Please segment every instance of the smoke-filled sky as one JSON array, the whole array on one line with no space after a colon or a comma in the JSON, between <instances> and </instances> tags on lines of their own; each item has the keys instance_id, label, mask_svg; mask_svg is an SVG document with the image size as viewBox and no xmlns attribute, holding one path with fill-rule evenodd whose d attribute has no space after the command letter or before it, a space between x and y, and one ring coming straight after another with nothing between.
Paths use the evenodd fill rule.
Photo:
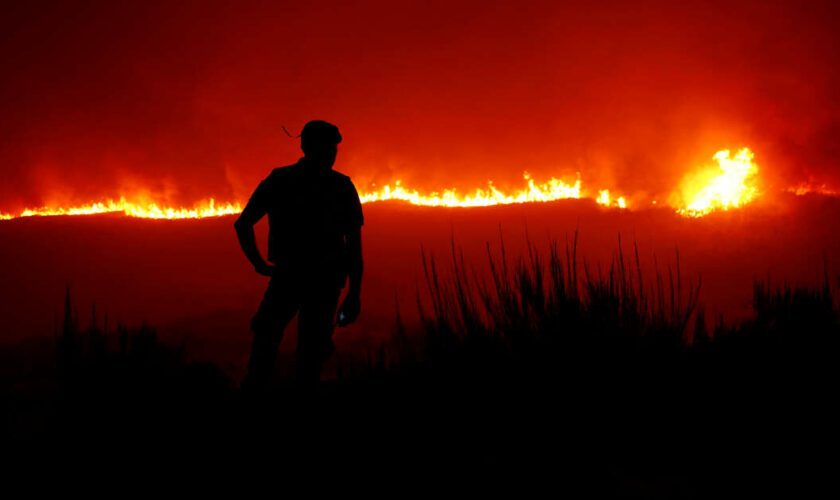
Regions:
<instances>
[{"instance_id":1,"label":"smoke-filled sky","mask_svg":"<svg viewBox=\"0 0 840 500\"><path fill-rule=\"evenodd\" d=\"M830 1L561 2L557 1L446 1L238 2L18 2L0 15L0 176L0 211L58 201L83 202L142 191L183 204L211 196L225 200L243 200L270 168L294 162L300 155L296 142L284 136L281 124L296 134L307 120L320 117L338 124L344 136L335 168L352 176L361 191L371 182L403 181L420 189L484 187L490 178L498 185L518 185L525 169L538 178L569 176L627 193L668 194L685 172L723 148L752 147L766 184L782 186L803 181L840 184L840 97L838 3Z\"/></svg>"}]
</instances>

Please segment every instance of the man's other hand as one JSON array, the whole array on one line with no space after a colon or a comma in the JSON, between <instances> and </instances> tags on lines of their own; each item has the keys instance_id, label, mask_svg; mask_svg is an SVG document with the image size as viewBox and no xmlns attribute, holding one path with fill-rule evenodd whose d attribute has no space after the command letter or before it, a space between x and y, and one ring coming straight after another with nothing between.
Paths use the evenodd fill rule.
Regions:
<instances>
[{"instance_id":1,"label":"man's other hand","mask_svg":"<svg viewBox=\"0 0 840 500\"><path fill-rule=\"evenodd\" d=\"M270 265L264 262L262 264L255 266L255 271L259 274L268 277L272 277L275 269L275 266Z\"/></svg>"},{"instance_id":2,"label":"man's other hand","mask_svg":"<svg viewBox=\"0 0 840 500\"><path fill-rule=\"evenodd\" d=\"M346 326L353 322L358 318L360 311L360 296L356 293L349 293L344 300L339 310L337 322L338 326Z\"/></svg>"}]
</instances>

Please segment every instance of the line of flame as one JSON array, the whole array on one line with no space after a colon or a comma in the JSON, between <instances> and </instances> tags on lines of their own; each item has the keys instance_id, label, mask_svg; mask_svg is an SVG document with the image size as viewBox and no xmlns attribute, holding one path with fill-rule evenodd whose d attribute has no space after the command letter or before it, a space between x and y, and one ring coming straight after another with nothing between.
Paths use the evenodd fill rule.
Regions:
<instances>
[{"instance_id":1,"label":"line of flame","mask_svg":"<svg viewBox=\"0 0 840 500\"><path fill-rule=\"evenodd\" d=\"M191 208L177 208L161 206L153 202L135 202L129 201L123 196L118 200L107 200L80 206L28 208L21 211L16 215L0 213L0 220L7 220L20 217L71 215L88 215L114 213L121 213L127 216L138 218L159 219L195 219L241 213L242 207L240 203L228 203L218 204L212 198Z\"/></svg>"},{"instance_id":2,"label":"line of flame","mask_svg":"<svg viewBox=\"0 0 840 500\"><path fill-rule=\"evenodd\" d=\"M527 186L512 193L505 193L489 182L487 189L477 189L471 193L463 194L454 188L422 195L419 191L405 188L398 179L393 185L386 185L374 191L360 193L361 203L369 203L392 200L406 202L414 205L436 207L479 207L520 203L548 202L565 199L579 199L583 197L581 178L571 184L552 177L546 183L537 184L526 171L523 175ZM160 219L195 219L241 213L242 205L237 202L233 203L217 204L213 198L192 208L177 208L165 207L153 202L134 202L122 197L118 201L110 200L72 207L55 207L27 208L15 215L0 213L0 220L7 220L20 217L121 213L129 217ZM624 197L611 198L609 190L601 190L595 200L599 204L606 207L626 208L627 204Z\"/></svg>"},{"instance_id":3,"label":"line of flame","mask_svg":"<svg viewBox=\"0 0 840 500\"><path fill-rule=\"evenodd\" d=\"M481 207L522 203L548 202L557 200L591 198L603 207L626 209L628 205L625 196L613 196L608 189L598 190L597 197L584 192L579 173L576 182L570 183L552 177L546 182L537 184L528 173L524 172L525 187L510 193L503 192L490 181L485 189L480 188L463 194L454 188L426 194L405 187L400 180L372 191L359 193L362 204L393 200L427 207ZM748 148L742 148L731 158L729 150L719 150L712 157L716 164L714 168L706 167L686 177L678 194L672 195L670 206L680 215L693 218L702 217L712 212L742 207L756 199L760 194L757 186L758 166L753 160L755 154ZM134 202L121 197L116 201L111 199L82 206L29 208L14 214L0 212L0 220L8 220L20 217L120 213L130 217L160 219L194 219L235 214L242 212L242 205L238 202L218 204L212 198L191 208L173 208L146 201ZM803 183L785 190L798 195L813 193L835 196L840 194L824 185ZM652 200L651 205L656 205L658 201Z\"/></svg>"},{"instance_id":4,"label":"line of flame","mask_svg":"<svg viewBox=\"0 0 840 500\"><path fill-rule=\"evenodd\" d=\"M494 186L492 182L488 182L487 189L477 189L467 194L460 194L457 189L448 189L441 192L433 192L429 194L422 194L416 190L411 190L403 187L401 181L397 180L393 185L386 185L376 191L360 194L361 202L366 203L394 200L407 202L413 205L436 207L479 207L520 203L557 201L563 199L581 199L581 181L579 177L572 185L552 177L547 183L537 184L527 172L522 176L527 182L527 187L510 194L504 193Z\"/></svg>"}]
</instances>

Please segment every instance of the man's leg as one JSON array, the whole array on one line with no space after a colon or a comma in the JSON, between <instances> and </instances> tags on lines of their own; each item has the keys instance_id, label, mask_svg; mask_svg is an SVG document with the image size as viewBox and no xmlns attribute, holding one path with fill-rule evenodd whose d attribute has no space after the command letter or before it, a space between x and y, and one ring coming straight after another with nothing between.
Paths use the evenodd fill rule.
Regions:
<instances>
[{"instance_id":1,"label":"man's leg","mask_svg":"<svg viewBox=\"0 0 840 500\"><path fill-rule=\"evenodd\" d=\"M334 351L334 346L332 338L335 320L335 316L341 289L328 282L323 284L321 288L310 290L303 299L298 320L298 337L296 363L296 377L300 385L310 387L317 384L320 379L321 369Z\"/></svg>"},{"instance_id":2,"label":"man's leg","mask_svg":"<svg viewBox=\"0 0 840 500\"><path fill-rule=\"evenodd\" d=\"M286 327L299 308L299 300L287 281L272 278L256 313L251 320L251 330L253 334L251 350L247 373L241 385L244 391L255 392L263 392L267 390L273 376L278 349Z\"/></svg>"}]
</instances>

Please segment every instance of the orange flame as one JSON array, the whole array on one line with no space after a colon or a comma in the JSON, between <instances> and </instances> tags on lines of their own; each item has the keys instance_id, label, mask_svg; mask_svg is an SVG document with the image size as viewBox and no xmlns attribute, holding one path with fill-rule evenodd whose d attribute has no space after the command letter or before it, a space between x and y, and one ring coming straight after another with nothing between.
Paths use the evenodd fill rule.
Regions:
<instances>
[{"instance_id":1,"label":"orange flame","mask_svg":"<svg viewBox=\"0 0 840 500\"><path fill-rule=\"evenodd\" d=\"M122 213L127 216L140 218L161 219L194 219L240 213L243 207L238 203L226 203L218 205L212 198L191 208L180 208L164 207L152 202L136 202L128 201L125 197L121 197L116 201L111 199L85 205L66 207L44 207L32 209L28 208L21 211L16 215L0 213L0 221L20 217L70 215L85 215L115 213Z\"/></svg>"},{"instance_id":2,"label":"orange flame","mask_svg":"<svg viewBox=\"0 0 840 500\"><path fill-rule=\"evenodd\" d=\"M525 187L506 194L489 182L486 189L478 189L464 194L453 188L426 194L404 187L400 180L373 191L359 193L362 203L396 200L419 206L440 207L479 207L520 203L547 202L565 199L580 199L585 197L579 176L573 184L552 177L546 182L538 184L526 171L523 176L526 182ZM30 208L20 211L17 215L0 213L0 221L19 217L119 213L132 217L160 219L193 219L241 213L242 206L239 202L217 204L213 198L192 208L174 208L162 206L153 202L132 202L121 196L118 201L108 200L79 206ZM605 207L627 208L625 197L611 198L608 190L601 190L595 200Z\"/></svg>"},{"instance_id":3,"label":"orange flame","mask_svg":"<svg viewBox=\"0 0 840 500\"><path fill-rule=\"evenodd\" d=\"M526 183L525 187L506 193L489 182L486 187L463 193L454 188L424 193L405 187L400 180L377 189L360 193L362 204L392 200L407 202L413 205L435 207L479 207L520 203L548 202L556 200L590 198L603 207L626 209L629 205L625 196L614 196L608 189L585 191L579 174L575 182L567 182L553 177L539 184L526 172L522 174ZM686 176L679 192L671 196L671 205L678 214L689 217L701 217L715 211L741 207L757 198L760 194L756 186L758 167L753 161L754 155L749 148L743 148L732 158L729 150L720 150L712 156L716 164ZM108 213L120 213L131 217L161 219L195 219L241 213L242 204L238 202L217 203L213 198L189 208L176 208L145 200L129 201L125 196L85 205L29 208L14 214L0 212L0 220L34 216L101 214ZM803 185L788 190L799 195L814 191L826 194L837 194L824 186ZM650 203L655 206L658 201L654 200Z\"/></svg>"},{"instance_id":4,"label":"orange flame","mask_svg":"<svg viewBox=\"0 0 840 500\"><path fill-rule=\"evenodd\" d=\"M625 198L621 196L613 200L611 197L609 190L601 190L596 200L597 203L603 206L609 207L612 206L624 209L627 206Z\"/></svg>"},{"instance_id":5,"label":"orange flame","mask_svg":"<svg viewBox=\"0 0 840 500\"><path fill-rule=\"evenodd\" d=\"M758 167L753 161L754 155L748 148L743 148L731 159L729 150L718 151L713 157L717 164L717 168L703 170L692 174L683 181L682 196L675 199L687 201L682 205L678 202L675 206L679 214L690 217L701 217L715 211L740 207L754 200L760 194L755 184Z\"/></svg>"},{"instance_id":6,"label":"orange flame","mask_svg":"<svg viewBox=\"0 0 840 500\"><path fill-rule=\"evenodd\" d=\"M786 191L794 194L798 196L803 196L809 194L816 194L826 196L840 196L840 192L829 187L825 183L818 185L811 183L801 183L793 187L788 188Z\"/></svg>"},{"instance_id":7,"label":"orange flame","mask_svg":"<svg viewBox=\"0 0 840 500\"><path fill-rule=\"evenodd\" d=\"M522 177L527 181L527 187L509 194L501 191L494 186L492 182L488 182L487 189L477 189L471 193L461 194L454 188L428 194L422 194L415 190L404 188L398 179L393 186L389 184L376 191L360 194L361 202L366 203L379 201L398 200L421 206L446 207L475 207L534 202L545 202L566 199L580 199L582 195L582 187L580 177L572 184L553 178L543 184L537 184L526 171Z\"/></svg>"}]
</instances>

